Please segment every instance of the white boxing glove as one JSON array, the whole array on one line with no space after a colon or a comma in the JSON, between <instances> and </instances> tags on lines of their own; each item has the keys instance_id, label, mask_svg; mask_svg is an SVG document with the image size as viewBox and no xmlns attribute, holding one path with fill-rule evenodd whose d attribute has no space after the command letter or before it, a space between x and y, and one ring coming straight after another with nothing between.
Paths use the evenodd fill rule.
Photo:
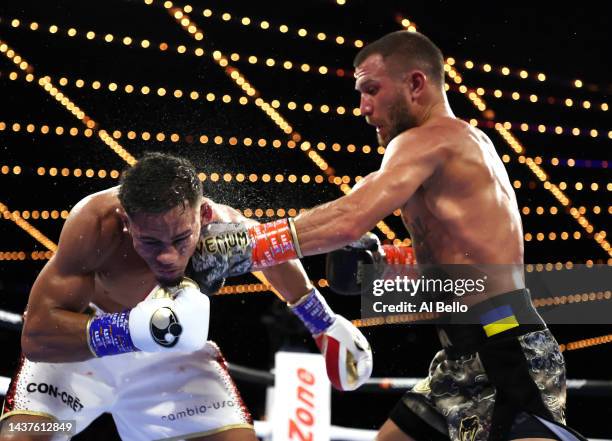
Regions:
<instances>
[{"instance_id":1,"label":"white boxing glove","mask_svg":"<svg viewBox=\"0 0 612 441\"><path fill-rule=\"evenodd\" d=\"M208 297L200 292L198 285L190 279L184 277L179 285L174 287L156 286L144 300L131 309L116 313L109 313L92 316L87 324L87 342L90 350L95 357L102 357L136 351L156 352L175 351L192 352L203 348L207 341L210 315L210 302Z\"/></svg>"},{"instance_id":2,"label":"white boxing glove","mask_svg":"<svg viewBox=\"0 0 612 441\"><path fill-rule=\"evenodd\" d=\"M338 390L347 391L355 390L371 377L373 366L373 356L369 343L363 334L353 324L343 317L334 313L325 300L317 290L313 289L310 293L291 306L292 310L303 322L312 334L318 347L325 359L327 374L332 385Z\"/></svg>"},{"instance_id":3,"label":"white boxing glove","mask_svg":"<svg viewBox=\"0 0 612 441\"><path fill-rule=\"evenodd\" d=\"M370 346L364 335L350 322L342 316L336 315L336 320L324 333L314 337L317 345L325 358L328 377L335 388L340 390L347 391L355 390L371 377L373 366L373 358Z\"/></svg>"},{"instance_id":4,"label":"white boxing glove","mask_svg":"<svg viewBox=\"0 0 612 441\"><path fill-rule=\"evenodd\" d=\"M135 306L129 313L129 331L134 346L140 350L148 352L180 351L185 352L192 352L203 348L207 340L208 334L210 311L210 301L208 297L200 292L199 288L191 279L184 278L179 286L171 288L156 286L146 299Z\"/></svg>"}]
</instances>

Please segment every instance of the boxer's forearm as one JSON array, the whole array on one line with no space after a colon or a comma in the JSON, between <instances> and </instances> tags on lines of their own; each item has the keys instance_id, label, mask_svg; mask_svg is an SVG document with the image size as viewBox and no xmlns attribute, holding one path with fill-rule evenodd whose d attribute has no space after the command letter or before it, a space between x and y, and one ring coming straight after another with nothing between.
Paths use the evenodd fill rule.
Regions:
<instances>
[{"instance_id":1,"label":"boxer's forearm","mask_svg":"<svg viewBox=\"0 0 612 441\"><path fill-rule=\"evenodd\" d=\"M294 220L301 254L305 256L325 253L342 247L356 240L369 230L369 225L360 219L358 209L349 198L345 197L319 206L298 215Z\"/></svg>"},{"instance_id":2,"label":"boxer's forearm","mask_svg":"<svg viewBox=\"0 0 612 441\"><path fill-rule=\"evenodd\" d=\"M90 317L85 314L59 309L52 309L41 317L31 314L27 316L21 339L23 353L30 361L49 362L71 362L82 361L94 357L88 346L87 339L87 323Z\"/></svg>"},{"instance_id":3,"label":"boxer's forearm","mask_svg":"<svg viewBox=\"0 0 612 441\"><path fill-rule=\"evenodd\" d=\"M262 270L267 279L272 285L283 297L287 302L291 303L295 302L312 290L312 286L299 260L292 260L276 266L266 268Z\"/></svg>"}]
</instances>

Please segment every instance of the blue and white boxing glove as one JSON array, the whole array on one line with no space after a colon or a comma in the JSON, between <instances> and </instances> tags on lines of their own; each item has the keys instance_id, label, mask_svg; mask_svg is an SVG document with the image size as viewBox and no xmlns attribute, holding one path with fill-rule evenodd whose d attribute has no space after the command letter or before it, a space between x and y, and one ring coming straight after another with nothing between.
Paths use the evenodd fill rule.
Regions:
<instances>
[{"instance_id":1,"label":"blue and white boxing glove","mask_svg":"<svg viewBox=\"0 0 612 441\"><path fill-rule=\"evenodd\" d=\"M201 293L197 284L188 278L184 278L177 287L156 286L147 297L133 308L119 313L110 313L92 317L88 322L87 331L88 343L92 353L97 357L137 351L152 352L192 352L202 349L207 342L210 313L210 299Z\"/></svg>"},{"instance_id":2,"label":"blue and white boxing glove","mask_svg":"<svg viewBox=\"0 0 612 441\"><path fill-rule=\"evenodd\" d=\"M327 373L331 383L336 389L344 391L355 390L371 377L373 365L373 356L369 343L363 334L348 320L332 311L323 297L314 287L309 293L296 302L289 305L293 313L299 317L311 333L318 347L325 359Z\"/></svg>"}]
</instances>

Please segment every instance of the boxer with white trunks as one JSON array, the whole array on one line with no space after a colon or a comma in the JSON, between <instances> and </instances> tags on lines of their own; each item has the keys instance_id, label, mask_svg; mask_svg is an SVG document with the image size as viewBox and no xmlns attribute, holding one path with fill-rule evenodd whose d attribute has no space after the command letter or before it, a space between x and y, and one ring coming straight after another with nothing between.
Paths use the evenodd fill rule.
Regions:
<instances>
[{"instance_id":1,"label":"boxer with white trunks","mask_svg":"<svg viewBox=\"0 0 612 441\"><path fill-rule=\"evenodd\" d=\"M26 310L22 339L23 357L3 403L1 440L49 440L54 435L20 431L27 422L75 421L77 434L103 412L111 412L121 438L127 440L186 439L248 441L256 440L250 415L228 373L226 364L217 345L207 340L210 308L208 297L222 286L224 276L213 266L203 267L202 235L219 222L246 222L249 226L257 223L243 217L235 210L203 197L201 183L192 164L181 158L156 153L146 155L133 167L124 173L119 186L88 196L75 206L63 227L56 254L45 266L34 283ZM312 332L324 356L335 387L346 390L356 388L369 377L372 367L371 351L365 337L349 322L333 313L323 300L320 308L312 309L309 299L322 297L311 284L298 260L291 260L263 273L288 302L300 304L291 308ZM185 277L186 269L197 282Z\"/></svg>"}]
</instances>

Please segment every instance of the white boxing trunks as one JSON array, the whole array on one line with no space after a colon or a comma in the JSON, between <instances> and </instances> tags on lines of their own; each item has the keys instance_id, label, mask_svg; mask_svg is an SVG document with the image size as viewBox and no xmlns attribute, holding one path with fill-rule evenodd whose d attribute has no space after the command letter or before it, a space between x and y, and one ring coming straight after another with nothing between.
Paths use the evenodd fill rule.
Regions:
<instances>
[{"instance_id":1,"label":"white boxing trunks","mask_svg":"<svg viewBox=\"0 0 612 441\"><path fill-rule=\"evenodd\" d=\"M102 413L107 412L112 414L121 438L130 441L169 439L187 439L209 435L234 428L252 428L252 420L227 370L227 366L216 343L208 342L203 350L192 353L172 353L166 354L137 352L72 363L54 363L32 362L24 358L9 387L0 420L16 414L23 414L47 416L55 420L72 420L76 422L76 433L80 432Z\"/></svg>"}]
</instances>

